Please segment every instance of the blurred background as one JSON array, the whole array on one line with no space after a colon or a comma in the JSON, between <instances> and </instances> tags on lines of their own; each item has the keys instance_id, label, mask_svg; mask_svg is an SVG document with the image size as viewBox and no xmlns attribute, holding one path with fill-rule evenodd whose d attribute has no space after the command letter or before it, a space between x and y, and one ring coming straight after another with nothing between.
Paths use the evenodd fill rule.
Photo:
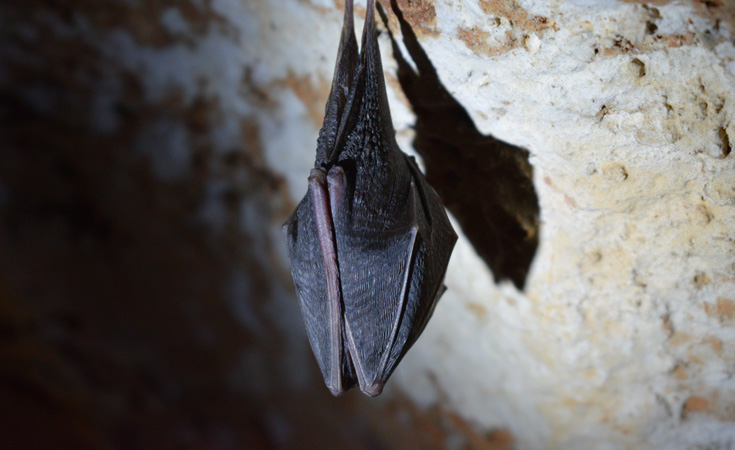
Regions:
<instances>
[{"instance_id":1,"label":"blurred background","mask_svg":"<svg viewBox=\"0 0 735 450\"><path fill-rule=\"evenodd\" d=\"M264 1L7 0L0 7L0 448L138 449L151 448L233 449L238 448L442 448L449 443L477 448L508 448L512 440L505 431L479 436L458 417L417 409L391 389L379 399L368 399L355 390L336 400L325 389L305 336L281 240L280 226L295 205L284 176L271 170L267 147L303 146L303 160L293 176L305 183L326 96L340 26L322 27L320 14L339 24L342 6L293 1L290 7L308 11L302 24L278 23L278 13L264 21ZM312 140L301 142L262 142L261 128L304 126L302 120L290 125L288 113L306 117ZM293 49L273 37L298 25L303 36L326 34ZM274 103L287 104L294 94L302 101L291 108L274 108Z\"/></svg>"}]
</instances>

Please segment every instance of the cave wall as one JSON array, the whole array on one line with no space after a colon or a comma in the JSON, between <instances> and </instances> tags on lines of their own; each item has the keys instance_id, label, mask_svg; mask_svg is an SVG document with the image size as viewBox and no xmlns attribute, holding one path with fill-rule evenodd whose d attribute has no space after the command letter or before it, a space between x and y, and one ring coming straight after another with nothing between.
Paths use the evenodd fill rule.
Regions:
<instances>
[{"instance_id":1,"label":"cave wall","mask_svg":"<svg viewBox=\"0 0 735 450\"><path fill-rule=\"evenodd\" d=\"M149 1L10 1L0 6L0 328L2 447L119 448L321 448L353 446L359 448L729 448L735 445L735 155L735 6L734 2L436 1L383 1L380 43L394 124L401 148L415 155L446 204L460 237L447 273L447 290L426 330L377 400L354 392L334 400L323 385L305 338L279 227L304 193L331 79L342 17L343 1L161 0ZM359 33L365 2L358 1L356 15Z\"/></svg>"}]
</instances>

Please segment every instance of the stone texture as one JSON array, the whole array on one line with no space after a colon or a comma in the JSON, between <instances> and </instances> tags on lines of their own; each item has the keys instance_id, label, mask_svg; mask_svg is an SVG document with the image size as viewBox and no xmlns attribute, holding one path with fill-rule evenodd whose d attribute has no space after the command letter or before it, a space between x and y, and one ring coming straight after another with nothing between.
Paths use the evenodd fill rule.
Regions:
<instances>
[{"instance_id":1,"label":"stone texture","mask_svg":"<svg viewBox=\"0 0 735 450\"><path fill-rule=\"evenodd\" d=\"M421 41L446 87L467 110L479 130L528 149L541 211L539 246L523 293L504 283L496 286L471 252L459 246L448 275L449 290L422 342L403 365L402 385L419 403L449 405L473 422L487 428L508 427L523 448L729 448L735 443L732 372L733 353L727 348L733 337L726 306L735 293L735 252L733 246L735 162L732 158L734 68L730 6L713 6L707 15L698 6L679 4L653 6L610 2L523 2L437 3L438 38Z\"/></svg>"},{"instance_id":2,"label":"stone texture","mask_svg":"<svg viewBox=\"0 0 735 450\"><path fill-rule=\"evenodd\" d=\"M462 234L449 267L446 292L424 334L377 400L354 394L332 400L324 387L306 342L287 267L279 226L304 192L336 54L343 2L294 0L12 1L0 7L0 333L2 447L143 448L159 445L180 448L345 448L600 448L732 448L735 444L735 331L735 55L733 2L668 2L472 0L397 1L400 16L383 0L389 29L380 39L393 117L402 149L417 153Z\"/></svg>"}]
</instances>

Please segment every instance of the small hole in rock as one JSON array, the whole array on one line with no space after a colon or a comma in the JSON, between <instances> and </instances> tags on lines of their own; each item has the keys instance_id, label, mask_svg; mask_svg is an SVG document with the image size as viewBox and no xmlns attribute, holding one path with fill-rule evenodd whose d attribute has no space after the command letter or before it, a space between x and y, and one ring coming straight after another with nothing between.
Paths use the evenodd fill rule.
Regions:
<instances>
[{"instance_id":1,"label":"small hole in rock","mask_svg":"<svg viewBox=\"0 0 735 450\"><path fill-rule=\"evenodd\" d=\"M718 134L721 141L722 149L722 153L723 157L727 157L731 153L732 147L729 137L725 128L723 127L719 127Z\"/></svg>"},{"instance_id":2,"label":"small hole in rock","mask_svg":"<svg viewBox=\"0 0 735 450\"><path fill-rule=\"evenodd\" d=\"M638 76L643 78L646 74L645 63L643 63L640 59L636 58L632 60L632 64L637 67L638 71Z\"/></svg>"}]
</instances>

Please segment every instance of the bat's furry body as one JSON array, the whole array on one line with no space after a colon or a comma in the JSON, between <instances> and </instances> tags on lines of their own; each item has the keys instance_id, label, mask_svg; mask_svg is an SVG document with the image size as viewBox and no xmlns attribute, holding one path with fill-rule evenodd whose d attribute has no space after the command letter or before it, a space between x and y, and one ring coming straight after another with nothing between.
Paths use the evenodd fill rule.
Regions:
<instances>
[{"instance_id":1,"label":"bat's furry body","mask_svg":"<svg viewBox=\"0 0 735 450\"><path fill-rule=\"evenodd\" d=\"M371 396L380 394L387 379L423 330L443 290L443 280L449 258L457 237L449 222L441 202L413 161L398 148L388 106L375 28L374 0L369 0L360 54L354 33L352 0L347 0L342 34L333 83L317 145L315 168L310 172L308 192L284 227L293 276L309 340L328 387L334 395L339 395L357 384L364 393Z\"/></svg>"}]
</instances>

